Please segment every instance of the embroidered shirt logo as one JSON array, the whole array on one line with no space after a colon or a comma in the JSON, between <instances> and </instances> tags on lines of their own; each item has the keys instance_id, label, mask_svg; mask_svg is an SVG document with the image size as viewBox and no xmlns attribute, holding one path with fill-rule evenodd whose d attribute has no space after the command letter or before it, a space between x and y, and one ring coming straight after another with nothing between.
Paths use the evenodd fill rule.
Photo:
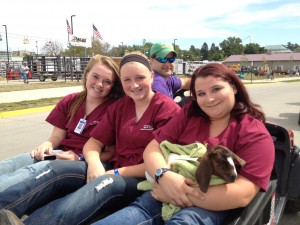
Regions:
<instances>
[{"instance_id":1,"label":"embroidered shirt logo","mask_svg":"<svg viewBox=\"0 0 300 225\"><path fill-rule=\"evenodd\" d=\"M90 123L92 124L90 125L96 125L100 122L98 121L94 121Z\"/></svg>"},{"instance_id":2,"label":"embroidered shirt logo","mask_svg":"<svg viewBox=\"0 0 300 225\"><path fill-rule=\"evenodd\" d=\"M141 130L154 130L154 128L150 125L144 125L142 129L141 127Z\"/></svg>"}]
</instances>

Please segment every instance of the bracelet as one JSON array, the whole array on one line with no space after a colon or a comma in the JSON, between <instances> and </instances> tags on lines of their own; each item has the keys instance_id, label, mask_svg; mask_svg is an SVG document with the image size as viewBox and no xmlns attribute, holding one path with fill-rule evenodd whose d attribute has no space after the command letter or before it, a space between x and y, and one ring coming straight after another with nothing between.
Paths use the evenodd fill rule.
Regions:
<instances>
[{"instance_id":1,"label":"bracelet","mask_svg":"<svg viewBox=\"0 0 300 225\"><path fill-rule=\"evenodd\" d=\"M78 156L78 160L81 161L85 161L85 160L82 154L81 154L79 155Z\"/></svg>"},{"instance_id":2,"label":"bracelet","mask_svg":"<svg viewBox=\"0 0 300 225\"><path fill-rule=\"evenodd\" d=\"M114 168L114 174L116 175L120 175L117 167L115 170Z\"/></svg>"}]
</instances>

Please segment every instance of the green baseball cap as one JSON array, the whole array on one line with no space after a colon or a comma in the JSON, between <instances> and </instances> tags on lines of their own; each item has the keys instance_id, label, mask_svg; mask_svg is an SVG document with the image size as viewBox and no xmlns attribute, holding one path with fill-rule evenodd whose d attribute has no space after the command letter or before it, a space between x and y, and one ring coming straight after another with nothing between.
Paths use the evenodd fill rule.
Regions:
<instances>
[{"instance_id":1,"label":"green baseball cap","mask_svg":"<svg viewBox=\"0 0 300 225\"><path fill-rule=\"evenodd\" d=\"M173 52L175 57L177 57L177 53L175 52L172 44L165 42L161 42L153 44L150 50L150 57L151 57L155 54L159 57L164 58L171 52Z\"/></svg>"}]
</instances>

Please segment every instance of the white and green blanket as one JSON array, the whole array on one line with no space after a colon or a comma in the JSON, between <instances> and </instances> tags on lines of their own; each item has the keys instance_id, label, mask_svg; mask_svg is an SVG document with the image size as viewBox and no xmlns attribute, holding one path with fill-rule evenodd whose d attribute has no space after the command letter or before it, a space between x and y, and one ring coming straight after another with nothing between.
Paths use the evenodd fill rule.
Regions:
<instances>
[{"instance_id":1,"label":"white and green blanket","mask_svg":"<svg viewBox=\"0 0 300 225\"><path fill-rule=\"evenodd\" d=\"M177 173L182 175L185 177L195 180L195 172L199 164L198 160L197 162L198 157L202 157L205 153L207 149L205 145L197 142L192 144L181 146L183 145L173 144L167 141L163 141L160 145L163 154L167 162L170 166L170 170ZM162 210L162 217L164 221L166 221L171 218L174 214L180 210L180 207L171 204L163 203ZM139 191L140 190L146 191L152 189L154 181L148 174L147 176L148 180L140 182L137 187ZM214 175L212 175L209 186L214 185L224 184L225 182L224 180Z\"/></svg>"}]
</instances>

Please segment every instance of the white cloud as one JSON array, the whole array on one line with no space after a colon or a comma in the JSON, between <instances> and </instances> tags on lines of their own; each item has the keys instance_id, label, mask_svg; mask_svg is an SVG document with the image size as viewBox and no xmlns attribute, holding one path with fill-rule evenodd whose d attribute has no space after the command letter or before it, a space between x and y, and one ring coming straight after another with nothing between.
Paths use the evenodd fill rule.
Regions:
<instances>
[{"instance_id":1,"label":"white cloud","mask_svg":"<svg viewBox=\"0 0 300 225\"><path fill-rule=\"evenodd\" d=\"M40 47L48 40L54 40L66 45L67 39L66 19L70 20L71 15L77 15L73 18L74 32L76 36L89 38L92 34L92 22L97 27L104 40L114 45L119 45L121 41L125 44L141 44L143 38L149 41L158 40L165 40L169 41L178 38L178 44L193 45L184 40L197 39L208 42L216 39L221 41L230 36L245 37L251 33L255 38L255 42L263 45L272 38L275 42L286 43L290 41L299 42L296 37L300 35L299 27L300 21L300 4L293 0L287 0L283 2L279 0L226 0L211 0L207 2L196 0L174 0L170 1L150 0L117 0L101 1L97 0L81 1L61 1L55 0L49 1L27 0L21 5L11 1L5 1L1 3L0 23L7 25L9 40L9 46L14 50L26 48L33 51L37 40ZM291 30L290 40L281 39L280 35L272 35L277 28L280 33L280 29ZM23 38L28 36L30 42L29 46L22 44ZM5 50L5 43L3 40L0 44L0 50ZM4 27L0 27L0 33L4 41Z\"/></svg>"}]
</instances>

